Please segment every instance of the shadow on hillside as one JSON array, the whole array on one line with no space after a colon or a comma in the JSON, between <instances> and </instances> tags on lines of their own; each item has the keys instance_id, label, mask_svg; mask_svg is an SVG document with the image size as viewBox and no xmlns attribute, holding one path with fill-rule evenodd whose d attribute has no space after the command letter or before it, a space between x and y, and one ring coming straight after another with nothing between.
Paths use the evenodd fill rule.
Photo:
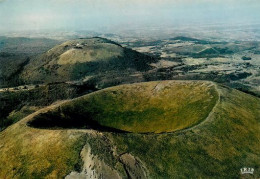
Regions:
<instances>
[{"instance_id":1,"label":"shadow on hillside","mask_svg":"<svg viewBox=\"0 0 260 179\"><path fill-rule=\"evenodd\" d=\"M27 125L34 128L45 129L55 130L66 129L91 129L103 132L127 133L129 132L125 131L106 126L104 126L100 124L96 121L92 119L91 115L85 114L82 115L78 114L71 114L68 116L63 116L62 114L55 112L46 112L48 113L43 113L36 116L30 121L28 121Z\"/></svg>"}]
</instances>

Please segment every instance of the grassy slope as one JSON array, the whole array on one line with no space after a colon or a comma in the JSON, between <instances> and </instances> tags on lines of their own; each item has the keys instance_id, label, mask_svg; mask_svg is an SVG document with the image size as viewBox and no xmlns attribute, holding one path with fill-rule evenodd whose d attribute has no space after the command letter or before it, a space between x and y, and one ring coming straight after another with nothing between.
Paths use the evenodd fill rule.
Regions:
<instances>
[{"instance_id":1,"label":"grassy slope","mask_svg":"<svg viewBox=\"0 0 260 179\"><path fill-rule=\"evenodd\" d=\"M73 64L78 63L82 63L94 61L105 61L111 59L111 58L120 57L123 55L123 49L121 46L117 46L113 44L109 44L108 43L104 44L90 44L83 49L85 50L79 49L71 49L62 54L59 59L57 63L60 65Z\"/></svg>"},{"instance_id":2,"label":"grassy slope","mask_svg":"<svg viewBox=\"0 0 260 179\"><path fill-rule=\"evenodd\" d=\"M260 136L259 127L260 117L260 101L259 99L235 90L220 88L221 94L220 102L215 109L209 120L191 130L169 134L155 135L138 135L134 134L116 135L112 136L114 143L117 146L119 153L130 152L144 161L149 171L152 178L170 178L173 176L178 176L178 178L239 178L240 168L247 166L255 168L255 176L260 176L260 150L259 146Z\"/></svg>"},{"instance_id":3,"label":"grassy slope","mask_svg":"<svg viewBox=\"0 0 260 179\"><path fill-rule=\"evenodd\" d=\"M118 154L128 152L141 160L149 171L150 178L170 178L174 177L183 178L239 178L239 168L246 166L255 168L255 176L259 176L260 172L260 150L259 146L260 136L259 130L260 114L260 99L238 91L218 86L218 90L220 94L220 100L207 120L191 129L173 133L155 134L114 133L104 132L103 135L91 136L85 138L92 148L96 155L105 161L110 161L112 151L97 143L110 143ZM59 178L63 177L79 163L78 155L83 144L83 137L86 132L71 130L42 130L25 127L25 124L28 117L0 133L0 163L5 165L0 165L0 177L14 178L20 176L26 178L33 176L40 178L47 177L51 175Z\"/></svg>"}]
</instances>

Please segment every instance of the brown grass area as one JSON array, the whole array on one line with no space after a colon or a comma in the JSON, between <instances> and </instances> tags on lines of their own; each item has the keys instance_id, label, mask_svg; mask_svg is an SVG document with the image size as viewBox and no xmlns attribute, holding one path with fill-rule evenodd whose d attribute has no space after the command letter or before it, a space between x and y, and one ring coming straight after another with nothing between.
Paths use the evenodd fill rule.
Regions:
<instances>
[{"instance_id":1,"label":"brown grass area","mask_svg":"<svg viewBox=\"0 0 260 179\"><path fill-rule=\"evenodd\" d=\"M28 127L21 121L8 128L0 134L0 178L61 178L73 170L75 166L79 161L79 154L84 143L83 138L83 133L79 133L74 131L48 130L40 130Z\"/></svg>"}]
</instances>

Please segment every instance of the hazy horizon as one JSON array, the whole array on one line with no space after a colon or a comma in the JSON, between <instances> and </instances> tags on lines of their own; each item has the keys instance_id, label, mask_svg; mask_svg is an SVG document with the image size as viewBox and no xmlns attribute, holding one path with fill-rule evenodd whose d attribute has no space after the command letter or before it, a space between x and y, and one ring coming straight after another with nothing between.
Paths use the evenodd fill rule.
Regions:
<instances>
[{"instance_id":1,"label":"hazy horizon","mask_svg":"<svg viewBox=\"0 0 260 179\"><path fill-rule=\"evenodd\" d=\"M122 0L97 0L94 2L90 0L76 0L74 1L68 0L0 0L0 31L5 32L29 30L38 31L47 29L50 30L91 30L120 29L124 29L134 27L139 27L139 28L152 26L159 27L195 24L219 23L230 24L257 22L259 15L260 3L256 0L221 0L217 1L209 0L173 0L175 1L166 0L162 2L158 0L134 0L130 1Z\"/></svg>"}]
</instances>

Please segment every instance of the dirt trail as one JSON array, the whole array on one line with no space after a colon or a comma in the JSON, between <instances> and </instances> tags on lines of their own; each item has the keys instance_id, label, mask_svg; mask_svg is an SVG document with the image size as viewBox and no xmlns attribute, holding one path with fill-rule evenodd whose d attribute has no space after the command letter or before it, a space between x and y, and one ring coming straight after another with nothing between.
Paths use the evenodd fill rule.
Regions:
<instances>
[{"instance_id":1,"label":"dirt trail","mask_svg":"<svg viewBox=\"0 0 260 179\"><path fill-rule=\"evenodd\" d=\"M9 91L14 92L21 91L25 91L34 89L38 87L45 86L44 84L39 84L41 85L23 85L14 87L2 88L1 87L0 92L5 92Z\"/></svg>"},{"instance_id":2,"label":"dirt trail","mask_svg":"<svg viewBox=\"0 0 260 179\"><path fill-rule=\"evenodd\" d=\"M214 106L211 111L205 119L199 123L189 128L178 131L180 132L184 132L188 131L193 130L199 127L205 123L208 122L213 119L213 115L215 114L215 109L218 105L220 102L220 95L221 97L220 93L221 93L216 84L212 82L213 85L218 95L218 98L215 105ZM176 132L178 132L177 130Z\"/></svg>"}]
</instances>

